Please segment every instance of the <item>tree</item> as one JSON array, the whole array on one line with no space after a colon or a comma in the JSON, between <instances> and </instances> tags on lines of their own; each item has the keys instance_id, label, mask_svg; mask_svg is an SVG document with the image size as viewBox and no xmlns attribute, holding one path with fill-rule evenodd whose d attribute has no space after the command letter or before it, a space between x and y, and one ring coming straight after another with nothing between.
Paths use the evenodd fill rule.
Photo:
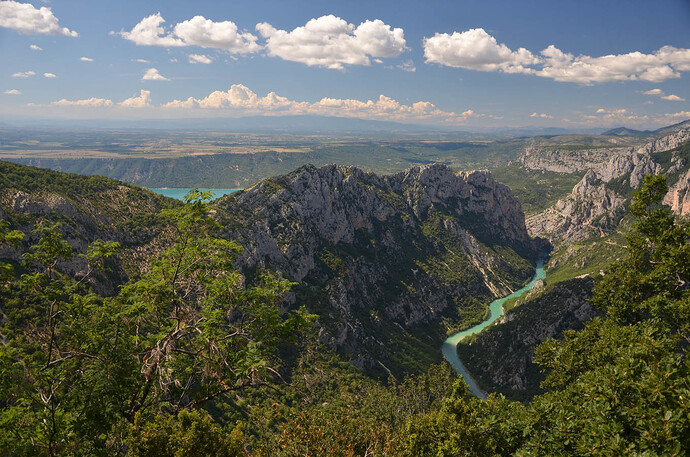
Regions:
<instances>
[{"instance_id":1,"label":"tree","mask_svg":"<svg viewBox=\"0 0 690 457\"><path fill-rule=\"evenodd\" d=\"M690 454L690 363L686 357L690 319L690 249L688 245L690 234L687 223L677 220L662 202L666 189L664 176L648 176L633 200L630 212L638 219L628 238L628 252L625 259L613 265L603 279L597 283L592 301L605 314L588 322L583 330L565 332L563 341L549 340L538 346L535 360L549 373L542 385L548 392L536 397L526 406L506 401L501 395L492 395L485 401L470 397L463 382L439 411L415 416L398 438L401 455L514 455L523 456L652 455L677 456Z\"/></svg>"},{"instance_id":2,"label":"tree","mask_svg":"<svg viewBox=\"0 0 690 457\"><path fill-rule=\"evenodd\" d=\"M566 332L564 342L548 341L538 347L536 361L550 371L543 384L550 392L534 401L532 432L525 446L525 455L627 455L635 453L653 455L684 455L690 452L690 396L690 368L686 353L690 320L690 253L688 224L676 220L662 201L667 190L663 176L645 176L644 185L634 197L630 212L639 219L628 237L628 252L625 259L615 264L596 286L592 302L606 315L589 322L581 332Z\"/></svg>"},{"instance_id":3,"label":"tree","mask_svg":"<svg viewBox=\"0 0 690 457\"><path fill-rule=\"evenodd\" d=\"M291 283L269 272L262 273L259 283L247 288L241 275L233 266L234 257L240 250L236 244L221 238L222 228L214 222L208 202L211 194L194 191L188 195L185 207L164 212L170 223L168 246L143 277L124 286L118 296L106 299L90 291L86 280L118 247L116 243L99 241L91 245L84 256L89 262L88 274L77 281L57 271L58 262L73 255L70 247L61 237L58 225L39 225L35 231L40 240L25 257L33 270L12 282L6 292L8 320L1 324L9 344L0 347L0 427L6 432L0 436L0 451L20 455L117 455L126 452L131 427L149 430L146 422L168 423L158 415L184 417L183 412L212 407L214 402L231 402L228 393L266 386L280 380L278 345L298 337L311 319L302 311L284 312L280 306ZM192 421L206 424L202 415Z\"/></svg>"}]
</instances>

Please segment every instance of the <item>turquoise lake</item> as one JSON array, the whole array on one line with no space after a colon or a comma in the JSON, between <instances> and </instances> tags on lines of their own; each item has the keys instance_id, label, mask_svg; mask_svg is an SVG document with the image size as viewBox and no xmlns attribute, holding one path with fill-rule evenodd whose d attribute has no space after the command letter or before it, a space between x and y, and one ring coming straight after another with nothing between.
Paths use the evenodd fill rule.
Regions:
<instances>
[{"instance_id":1,"label":"turquoise lake","mask_svg":"<svg viewBox=\"0 0 690 457\"><path fill-rule=\"evenodd\" d=\"M536 282L540 279L545 279L546 275L543 268L543 259L537 260L535 276L527 285L511 294L491 302L489 306L489 315L487 319L479 324L462 331L454 334L444 341L441 349L443 354L446 359L453 367L465 380L469 386L470 390L478 397L485 399L487 394L479 387L477 383L466 369L459 358L457 351L457 344L463 339L469 336L480 332L500 318L503 314L503 305L507 300L518 297L533 288Z\"/></svg>"},{"instance_id":2,"label":"turquoise lake","mask_svg":"<svg viewBox=\"0 0 690 457\"><path fill-rule=\"evenodd\" d=\"M184 196L193 188L147 188L150 190L161 195L179 200L183 200ZM218 198L231 193L238 191L243 189L219 189L199 188L198 190L202 191L206 191L210 190L214 193L214 198Z\"/></svg>"}]
</instances>

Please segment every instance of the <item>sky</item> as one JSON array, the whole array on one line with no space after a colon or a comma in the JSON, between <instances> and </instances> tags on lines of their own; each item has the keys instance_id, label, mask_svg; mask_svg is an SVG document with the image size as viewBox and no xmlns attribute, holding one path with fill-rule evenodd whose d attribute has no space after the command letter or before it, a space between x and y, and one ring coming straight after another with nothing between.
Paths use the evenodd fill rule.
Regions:
<instances>
[{"instance_id":1,"label":"sky","mask_svg":"<svg viewBox=\"0 0 690 457\"><path fill-rule=\"evenodd\" d=\"M186 118L299 115L337 116L442 126L446 128L538 126L576 128L614 127L653 128L690 119L690 0L470 1L353 0L235 1L92 1L64 0L0 1L0 119L25 118L89 119Z\"/></svg>"}]
</instances>

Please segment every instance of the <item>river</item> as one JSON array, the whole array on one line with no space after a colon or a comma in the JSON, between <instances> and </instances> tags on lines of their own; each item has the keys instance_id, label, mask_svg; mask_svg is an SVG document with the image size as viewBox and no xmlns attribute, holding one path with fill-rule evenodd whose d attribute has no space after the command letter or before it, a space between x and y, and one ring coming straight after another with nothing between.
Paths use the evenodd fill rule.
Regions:
<instances>
[{"instance_id":1,"label":"river","mask_svg":"<svg viewBox=\"0 0 690 457\"><path fill-rule=\"evenodd\" d=\"M489 307L490 311L487 319L479 324L457 333L446 339L441 348L443 354L446 359L461 376L463 376L469 387L471 392L480 398L485 399L486 394L468 372L459 358L457 351L457 345L463 339L469 336L480 332L498 319L503 315L503 305L507 300L518 297L532 289L537 281L546 277L543 267L543 260L541 257L537 262L535 275L531 281L522 288L504 297L494 300Z\"/></svg>"},{"instance_id":2,"label":"river","mask_svg":"<svg viewBox=\"0 0 690 457\"><path fill-rule=\"evenodd\" d=\"M185 195L193 188L148 188L152 191L161 195L179 200L183 200ZM243 189L217 189L199 188L198 190L202 191L206 191L210 190L214 193L214 198L219 198L225 195L238 191Z\"/></svg>"}]
</instances>

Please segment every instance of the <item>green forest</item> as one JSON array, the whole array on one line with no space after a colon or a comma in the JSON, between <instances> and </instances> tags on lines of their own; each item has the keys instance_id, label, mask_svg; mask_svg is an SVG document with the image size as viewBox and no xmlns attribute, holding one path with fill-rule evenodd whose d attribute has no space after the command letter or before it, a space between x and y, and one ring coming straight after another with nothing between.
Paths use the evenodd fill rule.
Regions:
<instances>
[{"instance_id":1,"label":"green forest","mask_svg":"<svg viewBox=\"0 0 690 457\"><path fill-rule=\"evenodd\" d=\"M538 347L536 360L545 374L543 393L521 403L495 393L483 401L470 394L465 383L444 364L430 366L426 372L384 380L369 378L318 341L317 317L298 303L289 309L281 305L294 284L273 271L257 271L258 280L249 285L233 262L241 247L222 237L222 228L213 217L209 193L191 192L184 203L162 210L160 217L167 224L165 250L150 260L146 272L129 280L115 295L101 296L90 285L91 276L108 273L110 257L124 254L118 242L95 240L82 255L89 267L80 277L63 273L56 266L76 253L63 237L60 223L42 221L28 234L1 224L0 239L4 252L18 247L23 239L37 240L19 261L1 264L2 309L0 366L0 454L8 456L419 456L687 455L690 450L690 367L686 354L690 337L690 225L678 220L661 202L667 190L664 175L646 178L644 186L635 195L629 211L634 221L625 258L613 264L595 286L592 302L600 313L580 330L566 332L564 341L548 340Z\"/></svg>"}]
</instances>

